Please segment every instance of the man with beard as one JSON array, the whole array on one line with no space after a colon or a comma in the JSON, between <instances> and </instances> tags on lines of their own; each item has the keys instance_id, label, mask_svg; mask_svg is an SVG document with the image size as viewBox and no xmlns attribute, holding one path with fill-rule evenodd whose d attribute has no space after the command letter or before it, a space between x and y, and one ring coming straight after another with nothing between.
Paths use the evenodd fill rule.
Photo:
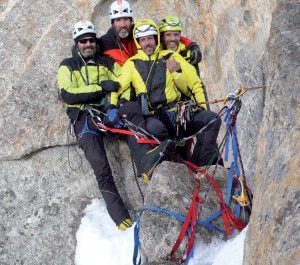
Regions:
<instances>
[{"instance_id":1,"label":"man with beard","mask_svg":"<svg viewBox=\"0 0 300 265\"><path fill-rule=\"evenodd\" d=\"M106 55L122 66L126 61L128 59L137 53L137 49L133 39L132 33L133 25L133 17L132 10L129 3L124 0L119 0L113 2L110 7L110 13L109 15L111 22L112 27L110 27L106 34L105 34L98 39L101 48L100 51L102 54Z\"/></svg>"},{"instance_id":2,"label":"man with beard","mask_svg":"<svg viewBox=\"0 0 300 265\"><path fill-rule=\"evenodd\" d=\"M183 28L182 22L180 20L177 16L167 16L159 22L159 29L161 36L161 49L167 49L175 51L185 58L187 62L188 62L196 67L198 63L200 63L202 59L202 54L200 48L196 42L194 42L187 38L181 35Z\"/></svg>"},{"instance_id":3,"label":"man with beard","mask_svg":"<svg viewBox=\"0 0 300 265\"><path fill-rule=\"evenodd\" d=\"M148 182L155 166L161 160L161 155L170 142L168 139L174 139L176 131L176 103L181 100L182 94L190 98L194 98L198 102L205 102L205 97L200 78L198 76L194 67L185 60L181 55L176 52L168 50L160 50L160 37L158 27L152 19L138 21L133 28L134 40L138 49L137 54L126 61L121 70L121 74L115 81L121 83L118 92L112 92L108 98L107 96L106 109L109 113L116 110L119 99L119 109L113 123L117 123L124 117L139 128L147 131L152 135L156 136L162 143L157 147L153 149L150 145L138 144L132 140L130 148L137 166L141 168L141 174L146 182ZM206 110L206 105L204 104L192 114L194 116L186 121L186 129L183 136L190 136L196 133L204 127L203 133L197 135L197 140L200 136L202 141L197 141L192 156L186 158L200 167L208 164L214 153L217 138L221 124L221 120L214 112ZM138 102L130 101L126 102L119 98L131 85Z\"/></svg>"},{"instance_id":4,"label":"man with beard","mask_svg":"<svg viewBox=\"0 0 300 265\"><path fill-rule=\"evenodd\" d=\"M128 59L137 53L137 48L133 39L133 33L132 31L134 26L133 13L130 5L127 1L123 0L119 0L113 2L110 7L110 11L109 15L111 22L112 27L110 27L106 34L105 34L98 39L101 48L100 52L105 55L109 56L111 58L120 65L123 66L127 59ZM180 35L180 40L182 47L187 47L190 53L185 53L183 50L182 56L187 58L187 61L194 65L198 64L201 60L202 56L199 46L194 42L187 38ZM194 56L193 58L189 58L191 50L193 51L192 56Z\"/></svg>"},{"instance_id":5,"label":"man with beard","mask_svg":"<svg viewBox=\"0 0 300 265\"><path fill-rule=\"evenodd\" d=\"M165 49L172 50L177 52L186 59L186 61L193 65L196 70L198 75L200 76L200 70L198 64L202 59L202 54L198 45L198 44L182 36L181 33L183 29L183 25L178 16L167 16L161 20L159 24L159 28L161 39L161 49ZM207 91L205 86L202 81L202 85L204 92L206 101L208 101ZM219 164L223 166L223 160L221 157L219 160ZM206 106L208 110L210 110L210 106L207 104ZM218 146L216 144L216 151L218 150ZM198 139L199 142L202 139Z\"/></svg>"},{"instance_id":6,"label":"man with beard","mask_svg":"<svg viewBox=\"0 0 300 265\"><path fill-rule=\"evenodd\" d=\"M108 212L113 220L120 230L124 230L132 225L132 221L113 180L112 172L107 158L103 140L103 134L98 129L93 117L90 115L88 110L92 107L103 112L103 104L100 104L106 93L118 90L119 84L113 81L116 75L113 71L120 66L111 59L105 56L100 56L96 51L96 32L94 26L91 22L83 20L75 24L73 32L73 37L75 44L72 49L72 57L64 59L59 66L57 78L59 89L59 96L68 106L66 111L71 123L72 132L74 132L78 142L79 147L83 150L86 158L90 164L96 177L100 191L106 203ZM106 126L113 126L111 123L107 122ZM106 118L101 115L102 121Z\"/></svg>"},{"instance_id":7,"label":"man with beard","mask_svg":"<svg viewBox=\"0 0 300 265\"><path fill-rule=\"evenodd\" d=\"M172 50L178 52L181 56L185 58L187 62L188 62L194 66L200 78L200 70L198 64L202 59L202 54L200 48L196 42L194 42L187 38L182 36L181 33L183 29L183 25L178 16L167 16L159 22L159 28L161 39L161 49L165 49ZM206 101L208 101L207 91L203 83L202 84ZM210 109L209 105L207 105L207 108Z\"/></svg>"}]
</instances>

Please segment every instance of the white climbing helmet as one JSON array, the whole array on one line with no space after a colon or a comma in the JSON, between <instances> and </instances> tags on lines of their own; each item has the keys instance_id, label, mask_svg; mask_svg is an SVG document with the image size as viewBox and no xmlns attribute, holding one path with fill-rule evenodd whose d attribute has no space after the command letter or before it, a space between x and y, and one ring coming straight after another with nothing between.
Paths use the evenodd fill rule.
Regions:
<instances>
[{"instance_id":1,"label":"white climbing helmet","mask_svg":"<svg viewBox=\"0 0 300 265\"><path fill-rule=\"evenodd\" d=\"M134 33L135 38L137 39L141 37L154 35L158 35L157 32L156 28L152 25L142 25L137 27Z\"/></svg>"},{"instance_id":2,"label":"white climbing helmet","mask_svg":"<svg viewBox=\"0 0 300 265\"><path fill-rule=\"evenodd\" d=\"M132 10L129 3L127 1L121 0L117 0L119 1L115 1L111 4L110 11L110 19L112 20L117 18L128 17L132 18L133 17L132 12Z\"/></svg>"},{"instance_id":3,"label":"white climbing helmet","mask_svg":"<svg viewBox=\"0 0 300 265\"><path fill-rule=\"evenodd\" d=\"M74 27L73 34L73 39L76 40L79 36L90 33L91 34L95 34L96 36L96 33L94 25L89 21L85 20L80 20L82 21L77 22Z\"/></svg>"}]
</instances>

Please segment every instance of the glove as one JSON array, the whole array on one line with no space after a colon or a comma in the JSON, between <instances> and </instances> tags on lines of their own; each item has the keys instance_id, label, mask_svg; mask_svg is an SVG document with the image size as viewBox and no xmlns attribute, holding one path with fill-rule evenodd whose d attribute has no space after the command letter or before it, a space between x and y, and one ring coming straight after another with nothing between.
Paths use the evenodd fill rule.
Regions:
<instances>
[{"instance_id":1,"label":"glove","mask_svg":"<svg viewBox=\"0 0 300 265\"><path fill-rule=\"evenodd\" d=\"M199 63L200 61L201 63L202 58L202 54L200 50L198 49L194 49L196 50L191 50L190 59L190 63L193 65L195 65Z\"/></svg>"},{"instance_id":2,"label":"glove","mask_svg":"<svg viewBox=\"0 0 300 265\"><path fill-rule=\"evenodd\" d=\"M105 80L100 82L100 85L105 92L117 92L120 86L121 85L117 82L110 80Z\"/></svg>"},{"instance_id":3,"label":"glove","mask_svg":"<svg viewBox=\"0 0 300 265\"><path fill-rule=\"evenodd\" d=\"M121 118L118 113L118 109L114 108L112 109L110 109L107 114L109 119L109 122L116 128L121 128L124 124Z\"/></svg>"}]
</instances>

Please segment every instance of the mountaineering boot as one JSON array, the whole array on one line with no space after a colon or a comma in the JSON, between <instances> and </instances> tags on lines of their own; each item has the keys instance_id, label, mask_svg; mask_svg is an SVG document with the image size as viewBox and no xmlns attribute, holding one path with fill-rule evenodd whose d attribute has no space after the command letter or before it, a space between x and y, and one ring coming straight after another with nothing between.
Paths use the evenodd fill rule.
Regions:
<instances>
[{"instance_id":1,"label":"mountaineering boot","mask_svg":"<svg viewBox=\"0 0 300 265\"><path fill-rule=\"evenodd\" d=\"M164 159L165 160L171 160L173 156L174 156L176 152L176 148L175 144L172 140L168 139L160 143L160 145L149 151L144 154L141 159L141 165L143 172L141 175L146 183L148 184L150 180L155 167Z\"/></svg>"},{"instance_id":2,"label":"mountaineering boot","mask_svg":"<svg viewBox=\"0 0 300 265\"><path fill-rule=\"evenodd\" d=\"M133 223L131 219L129 218L128 218L123 221L122 222L119 226L119 228L121 231L125 231L125 230L133 225Z\"/></svg>"}]
</instances>

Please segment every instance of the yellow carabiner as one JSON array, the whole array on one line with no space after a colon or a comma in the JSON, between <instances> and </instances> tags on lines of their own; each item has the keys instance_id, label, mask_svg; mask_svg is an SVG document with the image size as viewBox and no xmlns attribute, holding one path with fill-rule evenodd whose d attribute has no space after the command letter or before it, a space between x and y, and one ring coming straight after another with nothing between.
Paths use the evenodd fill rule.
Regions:
<instances>
[{"instance_id":1,"label":"yellow carabiner","mask_svg":"<svg viewBox=\"0 0 300 265\"><path fill-rule=\"evenodd\" d=\"M246 206L250 204L250 201L247 193L245 189L244 184L243 177L241 176L237 178L235 175L235 177L240 183L242 190L241 194L238 196L233 196L235 195L231 196L241 205L239 206Z\"/></svg>"},{"instance_id":2,"label":"yellow carabiner","mask_svg":"<svg viewBox=\"0 0 300 265\"><path fill-rule=\"evenodd\" d=\"M241 86L239 90L238 90L236 94L235 99L240 97L248 91L248 88L247 88L243 86Z\"/></svg>"}]
</instances>

